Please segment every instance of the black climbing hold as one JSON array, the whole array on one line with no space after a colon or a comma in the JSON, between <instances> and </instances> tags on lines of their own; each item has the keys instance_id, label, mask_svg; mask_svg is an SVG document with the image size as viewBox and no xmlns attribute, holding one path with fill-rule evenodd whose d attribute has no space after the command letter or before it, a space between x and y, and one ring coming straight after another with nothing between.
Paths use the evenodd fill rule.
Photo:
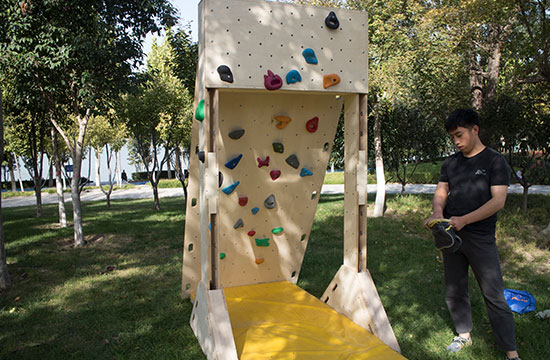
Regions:
<instances>
[{"instance_id":1,"label":"black climbing hold","mask_svg":"<svg viewBox=\"0 0 550 360\"><path fill-rule=\"evenodd\" d=\"M229 133L229 137L232 139L236 139L235 140L240 138L244 135L245 131L244 129L237 129L235 130L234 130Z\"/></svg>"},{"instance_id":2,"label":"black climbing hold","mask_svg":"<svg viewBox=\"0 0 550 360\"><path fill-rule=\"evenodd\" d=\"M232 83L233 83L233 75L230 68L228 66L224 65L220 65L217 69L218 72L221 80L225 82Z\"/></svg>"},{"instance_id":3,"label":"black climbing hold","mask_svg":"<svg viewBox=\"0 0 550 360\"><path fill-rule=\"evenodd\" d=\"M219 172L219 179L218 177L219 183L219 189L222 186L223 182L223 173L221 172Z\"/></svg>"},{"instance_id":4,"label":"black climbing hold","mask_svg":"<svg viewBox=\"0 0 550 360\"><path fill-rule=\"evenodd\" d=\"M271 145L273 145L273 150L278 153L283 153L284 151L284 146L282 143L278 142L275 142Z\"/></svg>"},{"instance_id":5,"label":"black climbing hold","mask_svg":"<svg viewBox=\"0 0 550 360\"><path fill-rule=\"evenodd\" d=\"M242 158L244 156L241 154L228 161L225 165L226 167L230 169L234 169L238 164Z\"/></svg>"},{"instance_id":6,"label":"black climbing hold","mask_svg":"<svg viewBox=\"0 0 550 360\"><path fill-rule=\"evenodd\" d=\"M237 222L234 225L234 229L237 229L244 226L244 223L242 219L240 217Z\"/></svg>"},{"instance_id":7,"label":"black climbing hold","mask_svg":"<svg viewBox=\"0 0 550 360\"><path fill-rule=\"evenodd\" d=\"M269 209L271 209L275 208L276 204L276 200L274 195L272 194L268 196L264 202L265 207Z\"/></svg>"},{"instance_id":8,"label":"black climbing hold","mask_svg":"<svg viewBox=\"0 0 550 360\"><path fill-rule=\"evenodd\" d=\"M336 15L332 10L325 19L325 23L328 28L333 29L338 29L340 24L338 19Z\"/></svg>"},{"instance_id":9,"label":"black climbing hold","mask_svg":"<svg viewBox=\"0 0 550 360\"><path fill-rule=\"evenodd\" d=\"M287 164L296 169L299 167L300 163L296 155L292 154L294 155L290 155L285 161L287 162Z\"/></svg>"},{"instance_id":10,"label":"black climbing hold","mask_svg":"<svg viewBox=\"0 0 550 360\"><path fill-rule=\"evenodd\" d=\"M197 154L198 157L201 162L204 163L205 161L205 152L203 151L199 151Z\"/></svg>"}]
</instances>

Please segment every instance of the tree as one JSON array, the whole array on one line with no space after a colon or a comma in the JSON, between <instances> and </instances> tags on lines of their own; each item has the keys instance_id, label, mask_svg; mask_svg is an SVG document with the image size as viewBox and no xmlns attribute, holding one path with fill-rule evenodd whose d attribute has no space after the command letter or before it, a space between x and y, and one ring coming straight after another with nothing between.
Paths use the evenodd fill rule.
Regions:
<instances>
[{"instance_id":1,"label":"tree","mask_svg":"<svg viewBox=\"0 0 550 360\"><path fill-rule=\"evenodd\" d=\"M68 0L52 2L32 2L25 0L21 4L13 3L6 9L6 19L10 24L7 33L7 50L13 54L15 60L12 65L16 68L18 81L22 84L36 84L48 108L52 110L56 103L63 103L78 125L78 133L70 138L63 123L50 116L50 120L65 142L73 160L74 171L71 186L75 246L84 245L79 187L84 140L90 116L105 107L106 100L114 98L129 83L129 76L142 57L142 41L147 33L160 31L160 25L172 25L175 20L175 8L166 0L119 2L89 1L76 3Z\"/></svg>"},{"instance_id":2,"label":"tree","mask_svg":"<svg viewBox=\"0 0 550 360\"><path fill-rule=\"evenodd\" d=\"M126 129L123 123L117 123L114 118L114 110L108 112L108 116L98 115L94 117L89 129L89 141L95 152L96 158L96 183L99 182L99 187L106 197L107 203L107 207L110 207L110 198L115 182L115 175L117 168L115 164L114 174L111 168L111 161L115 152L119 151L124 146L127 136ZM108 183L105 189L99 180L101 176L99 163L103 148L105 149L106 159L106 163L108 171Z\"/></svg>"},{"instance_id":3,"label":"tree","mask_svg":"<svg viewBox=\"0 0 550 360\"><path fill-rule=\"evenodd\" d=\"M3 222L1 210L1 196L0 199L0 291L6 290L11 287L11 279L8 272L6 255L5 248L5 240L3 228ZM3 132L4 131L3 124L3 111L2 98L3 92L0 87L0 162L4 161L3 160L4 149ZM1 172L0 173L0 184L2 183Z\"/></svg>"}]
</instances>

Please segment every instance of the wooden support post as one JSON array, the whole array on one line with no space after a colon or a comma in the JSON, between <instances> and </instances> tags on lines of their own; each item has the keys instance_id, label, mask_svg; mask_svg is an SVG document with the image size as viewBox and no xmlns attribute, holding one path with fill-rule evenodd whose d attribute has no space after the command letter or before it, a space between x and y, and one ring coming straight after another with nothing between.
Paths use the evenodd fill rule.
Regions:
<instances>
[{"instance_id":1,"label":"wooden support post","mask_svg":"<svg viewBox=\"0 0 550 360\"><path fill-rule=\"evenodd\" d=\"M359 111L360 109L359 120L359 145L358 174L357 176L358 180L357 189L359 196L358 208L359 216L359 272L363 272L367 270L367 174L368 168L367 164L368 154L368 113L367 100L368 98L366 94L359 95L360 100Z\"/></svg>"},{"instance_id":2,"label":"wooden support post","mask_svg":"<svg viewBox=\"0 0 550 360\"><path fill-rule=\"evenodd\" d=\"M209 98L208 118L209 122L208 161L207 159L208 167L207 175L208 179L207 194L209 212L210 228L211 262L211 278L210 289L219 289L219 251L218 247L219 237L219 232L217 227L218 189L218 168L216 152L216 130L218 126L218 118L219 90L208 90Z\"/></svg>"}]
</instances>

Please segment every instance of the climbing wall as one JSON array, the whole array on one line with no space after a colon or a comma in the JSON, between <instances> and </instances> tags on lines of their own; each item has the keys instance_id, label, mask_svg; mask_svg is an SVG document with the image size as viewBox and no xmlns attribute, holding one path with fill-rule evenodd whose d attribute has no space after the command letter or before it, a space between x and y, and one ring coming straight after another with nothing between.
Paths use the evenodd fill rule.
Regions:
<instances>
[{"instance_id":1,"label":"climbing wall","mask_svg":"<svg viewBox=\"0 0 550 360\"><path fill-rule=\"evenodd\" d=\"M226 287L285 280L296 282L299 274L344 98L367 93L367 16L361 12L252 0L203 0L199 7L199 70L197 76L196 108L191 147L194 151L190 163L189 201L187 205L182 288L184 298L192 294L201 275L201 210L208 224L207 243L206 281L210 281L212 273L217 274L215 286ZM209 204L201 204L200 178L204 179L203 201Z\"/></svg>"}]
</instances>

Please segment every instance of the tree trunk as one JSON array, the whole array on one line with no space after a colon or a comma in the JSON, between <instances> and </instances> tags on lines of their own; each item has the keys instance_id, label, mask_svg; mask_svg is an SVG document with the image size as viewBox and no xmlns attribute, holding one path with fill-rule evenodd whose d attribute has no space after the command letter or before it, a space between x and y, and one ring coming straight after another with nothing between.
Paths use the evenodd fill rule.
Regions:
<instances>
[{"instance_id":1,"label":"tree trunk","mask_svg":"<svg viewBox=\"0 0 550 360\"><path fill-rule=\"evenodd\" d=\"M82 145L77 142L74 149L73 156L73 175L71 183L71 194L73 209L74 242L75 247L84 246L84 238L82 220L80 192L81 165L82 161Z\"/></svg>"},{"instance_id":2,"label":"tree trunk","mask_svg":"<svg viewBox=\"0 0 550 360\"><path fill-rule=\"evenodd\" d=\"M168 149L165 150L169 153L168 154L167 159L167 177L168 179L172 179L172 175L170 159L171 157L169 152L168 151Z\"/></svg>"},{"instance_id":3,"label":"tree trunk","mask_svg":"<svg viewBox=\"0 0 550 360\"><path fill-rule=\"evenodd\" d=\"M11 154L8 154L7 159L9 170L11 185L11 191L16 193L17 189L15 177L13 166L14 164L13 158Z\"/></svg>"},{"instance_id":4,"label":"tree trunk","mask_svg":"<svg viewBox=\"0 0 550 360\"><path fill-rule=\"evenodd\" d=\"M375 205L373 213L373 217L380 217L384 215L385 195L385 182L384 167L382 146L381 127L381 123L379 113L379 105L377 105L375 116L374 131L375 153L376 171L377 185Z\"/></svg>"},{"instance_id":5,"label":"tree trunk","mask_svg":"<svg viewBox=\"0 0 550 360\"><path fill-rule=\"evenodd\" d=\"M401 196L404 196L405 194L405 192L406 182L402 182L401 185Z\"/></svg>"},{"instance_id":6,"label":"tree trunk","mask_svg":"<svg viewBox=\"0 0 550 360\"><path fill-rule=\"evenodd\" d=\"M5 250L5 241L3 227L3 222L1 210L2 210L1 203L1 195L0 198L0 291L8 290L11 286L11 279L8 272L7 261ZM3 160L4 140L3 136L4 132L3 125L2 98L2 92L0 89L0 164ZM0 173L0 184L2 183L1 172Z\"/></svg>"},{"instance_id":7,"label":"tree trunk","mask_svg":"<svg viewBox=\"0 0 550 360\"><path fill-rule=\"evenodd\" d=\"M179 146L175 148L175 155L176 159L175 164L175 170L177 179L181 182L184 194L184 199L185 205L187 202L187 190L185 182L185 172L183 169L182 152Z\"/></svg>"},{"instance_id":8,"label":"tree trunk","mask_svg":"<svg viewBox=\"0 0 550 360\"><path fill-rule=\"evenodd\" d=\"M56 182L56 191L58 203L58 208L59 226L64 229L67 226L65 204L64 200L63 185L64 179L62 179L62 170L58 150L57 135L55 129L51 126L51 133L53 153L53 162L55 166Z\"/></svg>"},{"instance_id":9,"label":"tree trunk","mask_svg":"<svg viewBox=\"0 0 550 360\"><path fill-rule=\"evenodd\" d=\"M160 209L160 204L158 190L158 181L153 181L151 178L152 189L153 187L154 202L155 210L159 211Z\"/></svg>"},{"instance_id":10,"label":"tree trunk","mask_svg":"<svg viewBox=\"0 0 550 360\"><path fill-rule=\"evenodd\" d=\"M122 181L121 174L122 170L121 157L121 150L117 151L116 152L116 163L115 167L116 171L115 170L116 176L116 181L120 188L121 185L122 187Z\"/></svg>"},{"instance_id":11,"label":"tree trunk","mask_svg":"<svg viewBox=\"0 0 550 360\"><path fill-rule=\"evenodd\" d=\"M104 193L105 197L106 195L107 207L110 208L110 197L114 186L112 173L110 163L111 165L112 155L112 150L110 150L108 145L106 143L105 147L106 159L106 163L108 171L108 190L105 190L100 184L100 190ZM100 174L98 169L98 171L98 177ZM116 169L115 167L115 171L116 173Z\"/></svg>"},{"instance_id":12,"label":"tree trunk","mask_svg":"<svg viewBox=\"0 0 550 360\"><path fill-rule=\"evenodd\" d=\"M484 84L483 73L483 69L481 69L475 54L472 54L470 61L470 68L469 79L471 95L472 96L471 103L473 109L479 112L481 110L483 103L483 92Z\"/></svg>"},{"instance_id":13,"label":"tree trunk","mask_svg":"<svg viewBox=\"0 0 550 360\"><path fill-rule=\"evenodd\" d=\"M54 180L53 179L53 168L54 166L52 157L50 156L49 162L48 179L48 188L52 188Z\"/></svg>"},{"instance_id":14,"label":"tree trunk","mask_svg":"<svg viewBox=\"0 0 550 360\"><path fill-rule=\"evenodd\" d=\"M100 165L101 151L94 148L95 160L95 182L96 186L101 187L100 167Z\"/></svg>"},{"instance_id":15,"label":"tree trunk","mask_svg":"<svg viewBox=\"0 0 550 360\"><path fill-rule=\"evenodd\" d=\"M527 215L528 203L528 191L529 185L525 183L526 184L522 183L523 189L522 198L521 209L525 215L526 213Z\"/></svg>"},{"instance_id":16,"label":"tree trunk","mask_svg":"<svg viewBox=\"0 0 550 360\"><path fill-rule=\"evenodd\" d=\"M14 152L13 155L13 156L15 160L16 168L18 176L18 178L20 186L21 192L24 192L24 188L22 180L20 168L19 164L19 160L17 156Z\"/></svg>"}]
</instances>

